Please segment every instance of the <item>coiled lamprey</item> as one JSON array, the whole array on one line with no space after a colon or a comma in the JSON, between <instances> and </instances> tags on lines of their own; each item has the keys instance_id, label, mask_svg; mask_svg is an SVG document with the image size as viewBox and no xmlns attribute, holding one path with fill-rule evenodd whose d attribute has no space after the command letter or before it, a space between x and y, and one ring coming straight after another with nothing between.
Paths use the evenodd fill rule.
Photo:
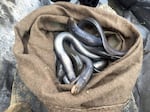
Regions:
<instances>
[{"instance_id":1,"label":"coiled lamprey","mask_svg":"<svg viewBox=\"0 0 150 112\"><path fill-rule=\"evenodd\" d=\"M106 52L113 56L122 56L127 52L125 51L120 51L116 50L110 46L107 40L103 30L101 26L95 19L91 18L87 18L81 21L80 20L79 27L76 23L73 19L74 18L70 18L68 21L69 29L73 34L79 38L82 42L86 44L87 43L92 46L100 46L102 44ZM95 26L99 34L98 38L89 33L84 31L85 30L80 29L84 26L86 25L88 24L92 25L91 24Z\"/></svg>"},{"instance_id":2,"label":"coiled lamprey","mask_svg":"<svg viewBox=\"0 0 150 112\"><path fill-rule=\"evenodd\" d=\"M124 54L125 55L126 51L120 51L115 49L109 45L107 38L110 37L109 39L113 39L112 36L105 35L103 30L101 26L98 21L97 21L93 18L87 18L82 20L77 23L72 18L68 18L68 26L70 33L68 32L62 32L57 35L54 40L54 46L57 59L56 64L56 73L59 81L63 84L69 84L73 85L71 89L71 94L75 95L81 92L85 87L91 78L94 74L93 73L101 72L103 70L109 65L109 63L121 58ZM85 27L89 25L93 28L97 30L93 30L94 32L97 31L97 32L93 34L93 32L87 30L87 28L85 31ZM121 37L123 41L123 36L121 36L115 35L116 38L121 39Z\"/></svg>"},{"instance_id":3,"label":"coiled lamprey","mask_svg":"<svg viewBox=\"0 0 150 112\"><path fill-rule=\"evenodd\" d=\"M97 55L93 54L86 50L76 38L69 33L67 32L63 32L59 34L58 34L56 38L55 37L54 45L56 53L56 54L64 67L65 72L66 72L69 79L71 81L75 80L76 76L74 72L72 63L69 57L65 51L64 46L63 48L63 43L65 40L69 41L74 45L76 50L81 53L87 56L88 57L96 59L97 59L101 58Z\"/></svg>"}]
</instances>

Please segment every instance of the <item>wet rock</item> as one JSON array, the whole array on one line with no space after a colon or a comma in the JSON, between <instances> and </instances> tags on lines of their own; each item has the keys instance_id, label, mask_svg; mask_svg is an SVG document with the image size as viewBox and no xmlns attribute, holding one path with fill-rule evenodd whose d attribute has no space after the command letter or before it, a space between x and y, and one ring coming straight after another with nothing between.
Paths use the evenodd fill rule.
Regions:
<instances>
[{"instance_id":1,"label":"wet rock","mask_svg":"<svg viewBox=\"0 0 150 112\"><path fill-rule=\"evenodd\" d=\"M3 112L7 107L8 109L9 103L10 105L10 101L12 86L13 80L13 76L16 72L15 64L10 62L6 60L0 60L0 112Z\"/></svg>"},{"instance_id":2,"label":"wet rock","mask_svg":"<svg viewBox=\"0 0 150 112\"><path fill-rule=\"evenodd\" d=\"M34 96L34 95L25 85L21 80L19 76L18 75L17 73L15 76L14 74L14 80L12 89L11 98L11 105L13 105L23 102L28 103L28 106L29 104L33 112L47 112L47 110L45 106L44 107L43 103L40 102L36 96ZM20 112L19 110L18 112Z\"/></svg>"},{"instance_id":3,"label":"wet rock","mask_svg":"<svg viewBox=\"0 0 150 112\"><path fill-rule=\"evenodd\" d=\"M138 112L138 109L136 104L135 101L133 94L132 93L131 97L127 103L124 107L122 111L123 112Z\"/></svg>"},{"instance_id":4,"label":"wet rock","mask_svg":"<svg viewBox=\"0 0 150 112\"><path fill-rule=\"evenodd\" d=\"M92 7L96 7L98 5L99 1L100 0L79 0L80 2L80 4Z\"/></svg>"},{"instance_id":5,"label":"wet rock","mask_svg":"<svg viewBox=\"0 0 150 112\"><path fill-rule=\"evenodd\" d=\"M110 0L99 0L101 5L102 3L103 5L106 4L108 5L109 1Z\"/></svg>"},{"instance_id":6,"label":"wet rock","mask_svg":"<svg viewBox=\"0 0 150 112\"><path fill-rule=\"evenodd\" d=\"M108 0L114 5L115 2L115 6L114 9L118 9L119 6L120 10L118 11L123 10L123 11L125 10L132 11L132 12L138 20L140 23L141 24L145 26L150 30L150 18L149 20L150 16L150 0L129 0L131 1L123 0ZM111 3L110 5L112 5Z\"/></svg>"},{"instance_id":7,"label":"wet rock","mask_svg":"<svg viewBox=\"0 0 150 112\"><path fill-rule=\"evenodd\" d=\"M41 0L41 4L44 5L49 5L50 4L49 0Z\"/></svg>"},{"instance_id":8,"label":"wet rock","mask_svg":"<svg viewBox=\"0 0 150 112\"><path fill-rule=\"evenodd\" d=\"M143 39L144 45L145 46L148 38L150 38L150 32L147 28L140 24L140 23L136 18L131 11L124 11L123 13L123 17L124 17L129 21L134 24L134 25L136 28L140 33Z\"/></svg>"},{"instance_id":9,"label":"wet rock","mask_svg":"<svg viewBox=\"0 0 150 112\"><path fill-rule=\"evenodd\" d=\"M150 69L149 71L150 67L150 59L149 61L150 57L150 35L149 38L147 38L146 44L144 48L144 56L142 69L138 79L135 87L133 93L134 91L134 97L135 95L136 102L139 108L139 112L149 112L150 110L149 106L150 102L150 88L149 84L150 80Z\"/></svg>"},{"instance_id":10,"label":"wet rock","mask_svg":"<svg viewBox=\"0 0 150 112\"><path fill-rule=\"evenodd\" d=\"M109 1L108 4L111 8L115 10L118 15L122 16L124 11L124 10L121 5L120 5L118 1L114 0L107 0Z\"/></svg>"},{"instance_id":11,"label":"wet rock","mask_svg":"<svg viewBox=\"0 0 150 112\"><path fill-rule=\"evenodd\" d=\"M149 103L150 105L150 93L149 95L150 91L150 87L149 85L150 79L150 75L149 75L150 73L149 68L150 70L149 64L150 66L150 60L149 62L150 57L150 53L149 53L144 56L144 57L142 70L140 75L137 81L135 91L134 89L134 93L136 100L137 103L139 108L139 112L150 112Z\"/></svg>"},{"instance_id":12,"label":"wet rock","mask_svg":"<svg viewBox=\"0 0 150 112\"><path fill-rule=\"evenodd\" d=\"M9 106L10 100L10 91L8 91L8 89L6 87L6 83L3 83L3 86L0 92L0 112L4 112L5 109Z\"/></svg>"},{"instance_id":13,"label":"wet rock","mask_svg":"<svg viewBox=\"0 0 150 112\"><path fill-rule=\"evenodd\" d=\"M12 0L8 1L9 0L1 0L0 3L0 34L0 58L3 59L3 58L10 61L14 61L15 60L14 56L12 52L12 48L14 43L15 37L14 33L13 28L16 22L20 20L28 14L35 9L36 9L41 6L39 0L15 0L17 1Z\"/></svg>"},{"instance_id":14,"label":"wet rock","mask_svg":"<svg viewBox=\"0 0 150 112\"><path fill-rule=\"evenodd\" d=\"M143 1L139 1L133 6L132 6L131 10L136 17L136 19L137 17L140 22L142 24L148 28L150 31L150 1L148 0L141 0Z\"/></svg>"},{"instance_id":15,"label":"wet rock","mask_svg":"<svg viewBox=\"0 0 150 112\"><path fill-rule=\"evenodd\" d=\"M41 6L39 0L0 0L0 112L4 112L5 109L9 106L10 102L11 93L12 89L13 79L14 74L16 74L16 61L12 50L15 38L13 28L16 22L19 21L25 16L35 9L36 9Z\"/></svg>"},{"instance_id":16,"label":"wet rock","mask_svg":"<svg viewBox=\"0 0 150 112\"><path fill-rule=\"evenodd\" d=\"M121 5L128 9L129 8L134 5L137 1L138 0L117 0Z\"/></svg>"},{"instance_id":17,"label":"wet rock","mask_svg":"<svg viewBox=\"0 0 150 112\"><path fill-rule=\"evenodd\" d=\"M30 107L27 103L25 103L21 102L23 103L18 103L10 106L5 112L32 112L31 108Z\"/></svg>"}]
</instances>

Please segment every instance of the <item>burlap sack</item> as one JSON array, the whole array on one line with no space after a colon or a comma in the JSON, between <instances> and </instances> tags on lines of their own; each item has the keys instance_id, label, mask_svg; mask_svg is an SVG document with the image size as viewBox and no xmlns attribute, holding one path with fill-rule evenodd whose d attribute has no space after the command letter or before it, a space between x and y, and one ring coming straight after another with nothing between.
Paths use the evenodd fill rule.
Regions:
<instances>
[{"instance_id":1,"label":"burlap sack","mask_svg":"<svg viewBox=\"0 0 150 112\"><path fill-rule=\"evenodd\" d=\"M19 73L21 78L28 88L48 107L49 112L120 112L123 107L127 103L139 72L141 67L142 57L142 40L139 34L133 26L124 19L116 14L112 14L108 11L104 9L93 8L67 3L59 2L54 5L46 6L39 9L33 12L16 25L15 30L16 35L16 39L14 47L14 52L17 60ZM67 21L70 16L77 20L80 20L86 17L92 17L96 19L100 22L103 27L116 30L120 32L125 36L126 46L129 50L125 56L109 65L105 70L93 77L84 90L78 95L74 96L68 91L61 91L63 90L71 88L71 85L63 85L59 84L57 79L55 75L55 56L53 47L54 31L66 31L67 27L66 28Z\"/></svg>"}]
</instances>

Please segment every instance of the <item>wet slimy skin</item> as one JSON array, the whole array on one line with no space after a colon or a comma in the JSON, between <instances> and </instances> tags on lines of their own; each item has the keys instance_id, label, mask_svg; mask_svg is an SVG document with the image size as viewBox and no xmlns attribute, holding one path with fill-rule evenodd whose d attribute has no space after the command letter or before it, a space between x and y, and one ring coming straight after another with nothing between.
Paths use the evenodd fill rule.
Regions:
<instances>
[{"instance_id":1,"label":"wet slimy skin","mask_svg":"<svg viewBox=\"0 0 150 112\"><path fill-rule=\"evenodd\" d=\"M84 47L90 52L97 55L101 56L102 59L115 60L122 58L120 56L112 55L106 52L103 48L97 47L88 46L83 44Z\"/></svg>"},{"instance_id":2,"label":"wet slimy skin","mask_svg":"<svg viewBox=\"0 0 150 112\"><path fill-rule=\"evenodd\" d=\"M99 23L96 20L92 18L87 18L83 20L80 21L79 25L81 26L80 27L76 24L74 20L72 19L74 18L70 18L68 21L69 29L73 34L81 38L78 38L85 43L89 43L89 45L94 46L100 46L102 44L106 52L113 56L122 56L127 52L125 51L119 51L112 48L109 44L107 40L103 30ZM93 35L86 32L80 28L81 27L85 25L86 24L93 24L96 28L100 36L99 37L101 38L93 37Z\"/></svg>"},{"instance_id":3,"label":"wet slimy skin","mask_svg":"<svg viewBox=\"0 0 150 112\"><path fill-rule=\"evenodd\" d=\"M75 50L71 48L69 44L69 43L64 42L64 48L66 52L70 58L73 64L74 70L77 77L81 72L83 68L83 66L84 66L82 61L78 54L74 51Z\"/></svg>"},{"instance_id":4,"label":"wet slimy skin","mask_svg":"<svg viewBox=\"0 0 150 112\"><path fill-rule=\"evenodd\" d=\"M58 34L54 41L54 46L56 54L59 59L64 67L65 72L67 73L67 76L71 82L72 81L76 78L75 72L74 72L72 63L63 46L63 42L66 40L71 42L75 47L76 50L81 53L88 57L95 59L100 59L100 56L93 54L86 50L76 38L69 33L67 32L63 32L59 34Z\"/></svg>"},{"instance_id":5,"label":"wet slimy skin","mask_svg":"<svg viewBox=\"0 0 150 112\"><path fill-rule=\"evenodd\" d=\"M69 31L81 41L85 44L91 46L101 46L102 45L102 41L100 37L98 39L96 36L89 33L80 28L73 19L74 18L69 18L68 23Z\"/></svg>"},{"instance_id":6,"label":"wet slimy skin","mask_svg":"<svg viewBox=\"0 0 150 112\"><path fill-rule=\"evenodd\" d=\"M59 60L57 58L56 63L56 75L60 83L62 83L63 79L63 78L65 75L65 73L63 69L63 66Z\"/></svg>"},{"instance_id":7,"label":"wet slimy skin","mask_svg":"<svg viewBox=\"0 0 150 112\"><path fill-rule=\"evenodd\" d=\"M80 58L81 58L85 65L85 67L79 76L79 78L73 86L71 90L71 93L74 95L78 94L86 85L90 79L93 73L93 65L91 60L87 57L80 54L79 53Z\"/></svg>"},{"instance_id":8,"label":"wet slimy skin","mask_svg":"<svg viewBox=\"0 0 150 112\"><path fill-rule=\"evenodd\" d=\"M93 63L94 69L95 72L99 72L103 70L108 64L108 61L106 60L101 60Z\"/></svg>"}]
</instances>

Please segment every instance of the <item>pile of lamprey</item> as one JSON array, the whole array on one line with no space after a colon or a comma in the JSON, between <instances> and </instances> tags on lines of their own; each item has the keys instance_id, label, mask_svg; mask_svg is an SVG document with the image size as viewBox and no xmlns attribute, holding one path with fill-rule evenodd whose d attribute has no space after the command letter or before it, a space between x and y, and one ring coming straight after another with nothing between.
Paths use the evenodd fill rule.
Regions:
<instances>
[{"instance_id":1,"label":"pile of lamprey","mask_svg":"<svg viewBox=\"0 0 150 112\"><path fill-rule=\"evenodd\" d=\"M92 77L96 72L101 72L104 68L108 66L109 63L114 61L118 59L123 56L126 52L124 51L119 51L111 47L108 42L104 32L102 28L99 23L95 19L91 18L87 18L82 20L77 23L72 19L74 18L70 18L69 20L68 18L68 32L62 32L58 34L55 38L54 42L54 46L57 59L56 62L56 75L61 84L71 84L73 85L71 91L72 94L78 94L87 84ZM96 29L93 31L97 31L97 35L96 33L89 32L91 31L84 28L89 27L89 29ZM120 36L122 36L121 33Z\"/></svg>"}]
</instances>

